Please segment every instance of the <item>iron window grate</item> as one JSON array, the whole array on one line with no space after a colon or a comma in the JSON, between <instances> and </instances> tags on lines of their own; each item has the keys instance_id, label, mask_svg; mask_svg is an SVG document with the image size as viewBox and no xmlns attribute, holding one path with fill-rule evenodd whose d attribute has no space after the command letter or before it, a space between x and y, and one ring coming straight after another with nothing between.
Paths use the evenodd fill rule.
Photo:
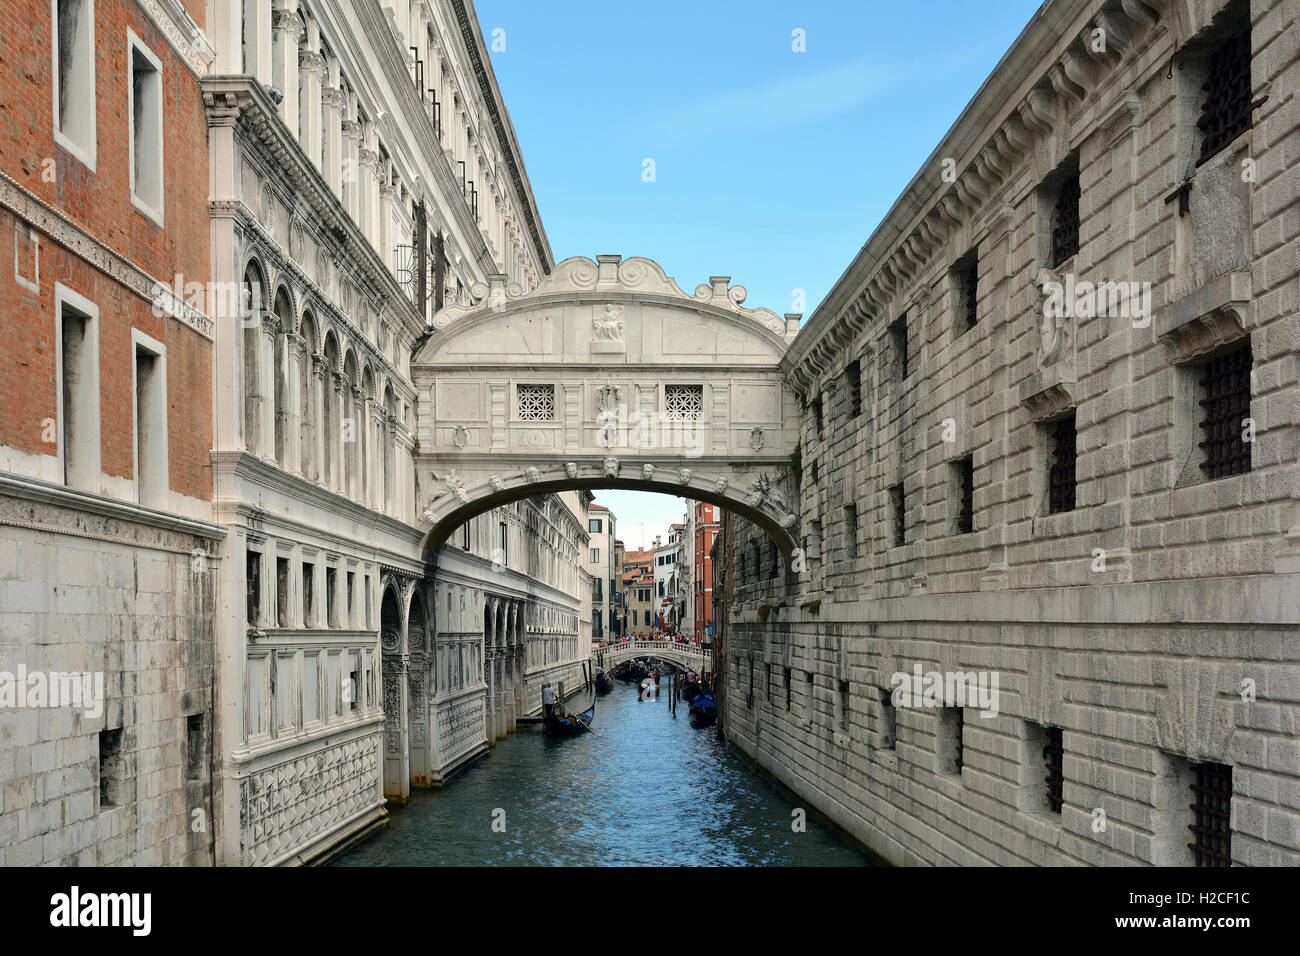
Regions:
<instances>
[{"instance_id":1,"label":"iron window grate","mask_svg":"<svg viewBox=\"0 0 1300 956\"><path fill-rule=\"evenodd\" d=\"M962 315L967 329L973 328L977 324L978 316L978 260L972 252L965 264L960 269L959 276L960 282Z\"/></svg>"},{"instance_id":2,"label":"iron window grate","mask_svg":"<svg viewBox=\"0 0 1300 956\"><path fill-rule=\"evenodd\" d=\"M1224 148L1251 126L1251 46L1250 33L1247 29L1223 41L1210 56L1207 80L1201 88L1205 95L1197 125L1203 134L1200 161L1206 160Z\"/></svg>"},{"instance_id":3,"label":"iron window grate","mask_svg":"<svg viewBox=\"0 0 1300 956\"><path fill-rule=\"evenodd\" d=\"M954 772L960 774L964 765L964 708L958 707L954 709L954 747L955 767Z\"/></svg>"},{"instance_id":4,"label":"iron window grate","mask_svg":"<svg viewBox=\"0 0 1300 956\"><path fill-rule=\"evenodd\" d=\"M902 546L905 542L905 522L906 506L904 485L900 482L890 489L891 502L894 520L893 537L894 546Z\"/></svg>"},{"instance_id":5,"label":"iron window grate","mask_svg":"<svg viewBox=\"0 0 1300 956\"><path fill-rule=\"evenodd\" d=\"M1045 778L1048 804L1052 813L1060 813L1063 805L1063 734L1061 728L1049 727L1047 731L1047 743L1042 750L1046 768Z\"/></svg>"},{"instance_id":6,"label":"iron window grate","mask_svg":"<svg viewBox=\"0 0 1300 956\"><path fill-rule=\"evenodd\" d=\"M850 413L852 417L857 417L861 414L862 408L861 377L861 369L859 360L854 360L848 364L845 374L850 397Z\"/></svg>"},{"instance_id":7,"label":"iron window grate","mask_svg":"<svg viewBox=\"0 0 1300 956\"><path fill-rule=\"evenodd\" d=\"M1078 252L1080 244L1080 216L1079 209L1081 193L1079 172L1074 172L1061 185L1051 219L1052 268L1056 268Z\"/></svg>"},{"instance_id":8,"label":"iron window grate","mask_svg":"<svg viewBox=\"0 0 1300 956\"><path fill-rule=\"evenodd\" d=\"M1191 787L1195 800L1190 806L1194 814L1194 823L1188 827L1195 837L1188 845L1195 855L1195 865L1199 867L1231 867L1231 823L1232 771L1230 766L1208 763L1194 766L1196 781Z\"/></svg>"},{"instance_id":9,"label":"iron window grate","mask_svg":"<svg viewBox=\"0 0 1300 956\"><path fill-rule=\"evenodd\" d=\"M1244 420L1250 416L1250 377L1253 358L1248 344L1205 362L1200 383L1203 396L1199 403L1203 411L1201 427L1204 438L1198 445L1205 451L1205 459L1200 466L1209 480L1245 473L1251 470L1249 444L1243 440Z\"/></svg>"},{"instance_id":10,"label":"iron window grate","mask_svg":"<svg viewBox=\"0 0 1300 956\"><path fill-rule=\"evenodd\" d=\"M1049 470L1049 514L1074 511L1076 499L1076 415L1072 413L1051 425L1051 441L1052 463Z\"/></svg>"},{"instance_id":11,"label":"iron window grate","mask_svg":"<svg viewBox=\"0 0 1300 956\"><path fill-rule=\"evenodd\" d=\"M971 533L973 529L973 457L968 457L956 463L959 498L959 506L957 518L957 527L958 533Z\"/></svg>"}]
</instances>

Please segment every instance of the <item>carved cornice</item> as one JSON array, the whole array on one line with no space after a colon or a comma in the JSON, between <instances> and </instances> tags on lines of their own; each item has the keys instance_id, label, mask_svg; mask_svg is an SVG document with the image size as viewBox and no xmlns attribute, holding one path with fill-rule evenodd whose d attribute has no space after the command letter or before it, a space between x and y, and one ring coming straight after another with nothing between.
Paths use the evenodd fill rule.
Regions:
<instances>
[{"instance_id":1,"label":"carved cornice","mask_svg":"<svg viewBox=\"0 0 1300 956\"><path fill-rule=\"evenodd\" d=\"M215 60L215 50L207 38L187 12L180 0L136 0L136 4L168 42L176 56L197 76L204 76L210 71Z\"/></svg>"},{"instance_id":2,"label":"carved cornice","mask_svg":"<svg viewBox=\"0 0 1300 956\"><path fill-rule=\"evenodd\" d=\"M220 525L153 510L134 503L101 496L22 476L0 473L0 525L73 536L180 554L193 554L197 547L209 560L216 557L215 542L225 536L227 530Z\"/></svg>"},{"instance_id":3,"label":"carved cornice","mask_svg":"<svg viewBox=\"0 0 1300 956\"><path fill-rule=\"evenodd\" d=\"M164 314L181 322L208 340L214 340L215 326L213 320L178 297L169 286L151 276L64 215L24 188L4 173L0 173L0 206L74 255L146 301L156 305Z\"/></svg>"}]
</instances>

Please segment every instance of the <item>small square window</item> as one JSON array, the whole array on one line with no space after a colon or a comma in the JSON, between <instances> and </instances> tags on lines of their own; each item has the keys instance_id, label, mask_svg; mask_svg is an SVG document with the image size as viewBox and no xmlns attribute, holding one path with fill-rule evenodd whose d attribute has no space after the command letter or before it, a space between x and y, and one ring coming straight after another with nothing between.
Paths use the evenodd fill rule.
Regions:
<instances>
[{"instance_id":1,"label":"small square window","mask_svg":"<svg viewBox=\"0 0 1300 956\"><path fill-rule=\"evenodd\" d=\"M1196 867L1228 867L1232 864L1231 835L1232 768L1226 765L1205 763L1194 766L1195 780L1191 787L1193 798L1191 806L1195 818L1188 828L1193 833L1193 841L1187 846L1192 850Z\"/></svg>"},{"instance_id":2,"label":"small square window","mask_svg":"<svg viewBox=\"0 0 1300 956\"><path fill-rule=\"evenodd\" d=\"M698 421L702 418L703 396L703 385L671 384L665 386L665 410L667 419L671 421Z\"/></svg>"},{"instance_id":3,"label":"small square window","mask_svg":"<svg viewBox=\"0 0 1300 956\"><path fill-rule=\"evenodd\" d=\"M538 422L555 420L555 393L553 384L518 384L516 388L518 417L520 421Z\"/></svg>"}]
</instances>

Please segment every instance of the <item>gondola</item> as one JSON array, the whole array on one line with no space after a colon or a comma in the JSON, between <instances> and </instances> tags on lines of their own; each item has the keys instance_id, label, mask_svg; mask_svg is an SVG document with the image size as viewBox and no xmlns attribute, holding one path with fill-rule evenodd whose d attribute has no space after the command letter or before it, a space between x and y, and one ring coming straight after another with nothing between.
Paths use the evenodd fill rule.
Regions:
<instances>
[{"instance_id":1,"label":"gondola","mask_svg":"<svg viewBox=\"0 0 1300 956\"><path fill-rule=\"evenodd\" d=\"M716 703L711 692L702 689L689 706L689 716L693 726L702 727L711 725L716 721L717 715Z\"/></svg>"},{"instance_id":2,"label":"gondola","mask_svg":"<svg viewBox=\"0 0 1300 956\"><path fill-rule=\"evenodd\" d=\"M602 695L607 694L613 690L614 685L610 677L603 672L597 672L595 679L595 689L598 695Z\"/></svg>"},{"instance_id":3,"label":"gondola","mask_svg":"<svg viewBox=\"0 0 1300 956\"><path fill-rule=\"evenodd\" d=\"M557 702L551 714L544 716L544 729L547 734L553 736L574 736L589 730L594 716L595 705L593 701L590 707L580 713L575 714Z\"/></svg>"},{"instance_id":4,"label":"gondola","mask_svg":"<svg viewBox=\"0 0 1300 956\"><path fill-rule=\"evenodd\" d=\"M693 701L701 692L700 686L698 681L684 681L682 685L682 698L688 701Z\"/></svg>"}]
</instances>

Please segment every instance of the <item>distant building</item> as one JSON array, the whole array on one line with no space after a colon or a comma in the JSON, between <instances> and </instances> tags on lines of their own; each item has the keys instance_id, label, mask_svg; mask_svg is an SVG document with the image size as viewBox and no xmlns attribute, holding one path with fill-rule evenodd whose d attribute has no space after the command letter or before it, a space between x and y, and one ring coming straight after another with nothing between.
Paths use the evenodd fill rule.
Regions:
<instances>
[{"instance_id":1,"label":"distant building","mask_svg":"<svg viewBox=\"0 0 1300 956\"><path fill-rule=\"evenodd\" d=\"M594 643L605 641L610 634L617 631L614 620L614 601L617 590L615 551L615 515L603 505L592 503L588 507L587 525L590 538L586 568L591 577L591 617L592 629L591 638Z\"/></svg>"},{"instance_id":2,"label":"distant building","mask_svg":"<svg viewBox=\"0 0 1300 956\"><path fill-rule=\"evenodd\" d=\"M697 641L704 642L712 637L713 613L713 560L712 551L719 527L720 509L715 505L698 501L695 505L691 537L693 566L691 575L694 611L693 618L693 633Z\"/></svg>"}]
</instances>

